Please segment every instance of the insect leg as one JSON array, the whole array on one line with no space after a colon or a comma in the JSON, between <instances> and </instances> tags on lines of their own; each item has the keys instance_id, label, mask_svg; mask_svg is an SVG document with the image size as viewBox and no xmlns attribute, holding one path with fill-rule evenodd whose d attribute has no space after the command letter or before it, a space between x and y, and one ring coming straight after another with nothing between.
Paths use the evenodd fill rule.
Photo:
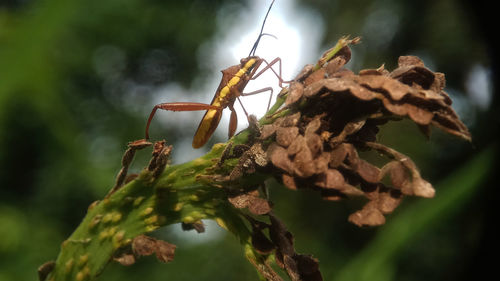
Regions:
<instances>
[{"instance_id":1,"label":"insect leg","mask_svg":"<svg viewBox=\"0 0 500 281\"><path fill-rule=\"evenodd\" d=\"M232 104L227 107L231 110L230 121L228 131L228 138L231 138L234 134L237 128L237 115L235 109L234 109Z\"/></svg>"},{"instance_id":2,"label":"insect leg","mask_svg":"<svg viewBox=\"0 0 500 281\"><path fill-rule=\"evenodd\" d=\"M274 90L270 87L265 87L267 88L264 88L250 92L246 93L242 93L239 95L244 96L249 96L257 94L268 91L270 91L270 95L266 112L269 110L271 101L272 101L273 91ZM243 105L242 106L243 108Z\"/></svg>"},{"instance_id":3,"label":"insect leg","mask_svg":"<svg viewBox=\"0 0 500 281\"><path fill-rule=\"evenodd\" d=\"M269 69L273 70L272 71L277 77L279 81L279 85L282 89L283 88L282 84L285 83L290 83L293 81L284 81L281 75L282 75L282 69L281 58L279 57L277 57L269 63L264 59L261 60L267 64L267 65L256 74L252 75L252 78L249 79L253 80L257 78L264 72ZM272 67L272 66L277 63L279 64L279 75Z\"/></svg>"},{"instance_id":4,"label":"insect leg","mask_svg":"<svg viewBox=\"0 0 500 281\"><path fill-rule=\"evenodd\" d=\"M175 111L194 111L214 109L220 109L220 107L201 103L187 102L174 102L172 103L163 103L155 105L148 119L146 127L145 135L145 139L148 140L149 138L149 127L152 120L155 114L158 109L164 110Z\"/></svg>"}]
</instances>

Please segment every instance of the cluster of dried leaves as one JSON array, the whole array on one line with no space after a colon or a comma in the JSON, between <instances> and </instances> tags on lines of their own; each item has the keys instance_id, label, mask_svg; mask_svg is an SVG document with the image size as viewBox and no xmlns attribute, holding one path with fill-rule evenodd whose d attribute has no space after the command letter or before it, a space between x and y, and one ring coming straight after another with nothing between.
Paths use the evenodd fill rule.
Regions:
<instances>
[{"instance_id":1,"label":"cluster of dried leaves","mask_svg":"<svg viewBox=\"0 0 500 281\"><path fill-rule=\"evenodd\" d=\"M469 141L471 137L468 130L451 107L451 99L443 90L445 86L444 74L432 72L416 56L400 56L398 68L390 72L382 66L377 69L365 69L356 74L344 68L351 55L349 48L345 46L331 60L325 59L328 50L318 63L319 69L308 64L281 95L286 94L286 106L276 114L286 112L285 116L278 118L272 123L256 129L258 137L253 138L253 143L243 152L238 152L239 162L229 177L232 182L243 175L259 170L271 172L287 187L294 190L307 188L319 191L325 200L338 200L351 196L361 196L369 199L363 208L349 216L349 221L359 226L377 226L385 223L385 215L391 213L400 203L404 196L433 197L435 192L431 184L422 178L414 162L408 157L376 141L379 126L393 120L410 119L429 137L431 125ZM322 280L318 267L318 261L310 256L297 254L293 248L293 236L272 213L272 204L256 190L246 191L240 190L235 194L229 195L229 200L236 208L247 208L254 215L269 215L270 224L247 216L253 231L252 240L253 246L259 253L268 254L274 252L277 264L284 269L292 280ZM376 151L386 159L385 164L379 167L362 158L359 151ZM282 280L267 265L263 267L255 266L267 280ZM265 229L269 230L269 236L263 234Z\"/></svg>"},{"instance_id":2,"label":"cluster of dried leaves","mask_svg":"<svg viewBox=\"0 0 500 281\"><path fill-rule=\"evenodd\" d=\"M443 90L445 83L444 74L431 72L417 57L405 56L399 58L399 67L390 73L383 66L377 69L365 69L356 74L342 67L350 58L350 50L346 47L327 64L314 73L311 66L306 66L290 86L285 108L296 112L263 127L261 136L263 140L274 138L274 142L266 149L268 158L272 164L281 173L281 180L289 189L310 188L320 191L323 197L328 200L338 200L347 196L365 196L369 201L363 208L350 216L348 220L360 226L371 226L383 224L385 220L384 215L393 211L405 195L433 197L434 191L430 183L421 178L419 171L410 158L388 147L376 142L377 127L391 120L399 120L404 117L412 119L428 137L431 125L470 141L470 134L451 106L451 99ZM358 151L374 150L385 156L389 160L384 166L378 167L361 158Z\"/></svg>"},{"instance_id":3,"label":"cluster of dried leaves","mask_svg":"<svg viewBox=\"0 0 500 281\"><path fill-rule=\"evenodd\" d=\"M433 72L424 66L421 60L413 56L400 56L398 68L391 72L382 67L375 69L365 69L356 74L342 67L350 58L350 50L345 46L332 60L315 72L310 64L294 79L288 90L285 109L292 112L285 117L279 118L271 124L262 126L259 141L251 147L249 155L242 154L246 160L263 157L254 151L264 151L268 161L257 165L261 167L275 167L282 183L290 189L309 188L320 191L323 198L329 200L339 200L348 196L365 196L369 201L363 208L350 216L349 221L360 226L373 226L385 223L384 215L393 211L405 195L425 197L434 197L434 190L431 184L421 178L418 168L410 158L377 142L378 127L388 121L408 118L416 123L425 135L429 136L431 126L438 127L446 132L470 141L470 134L451 106L451 98L443 91L445 84L444 74ZM374 150L386 157L386 165L378 167L361 158L359 151Z\"/></svg>"}]
</instances>

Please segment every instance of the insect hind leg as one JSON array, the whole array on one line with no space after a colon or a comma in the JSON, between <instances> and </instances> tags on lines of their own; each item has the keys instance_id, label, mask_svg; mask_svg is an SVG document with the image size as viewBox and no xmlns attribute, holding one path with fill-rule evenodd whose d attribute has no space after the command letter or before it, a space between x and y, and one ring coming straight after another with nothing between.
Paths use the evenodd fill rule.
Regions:
<instances>
[{"instance_id":1,"label":"insect hind leg","mask_svg":"<svg viewBox=\"0 0 500 281\"><path fill-rule=\"evenodd\" d=\"M257 94L268 91L270 91L270 96L269 98L267 107L266 112L269 110L273 95L273 89L270 87L266 87L261 89L246 93L242 93L239 95L244 96L249 96ZM240 100L240 103L243 108L246 114L246 111L243 106ZM248 113L247 116L248 118Z\"/></svg>"},{"instance_id":2,"label":"insect hind leg","mask_svg":"<svg viewBox=\"0 0 500 281\"><path fill-rule=\"evenodd\" d=\"M171 103L163 103L155 105L151 112L147 122L145 133L145 139L148 140L149 138L149 128L153 118L156 113L157 109L172 111L196 111L214 109L220 109L219 106L210 105L202 103L186 102L173 102Z\"/></svg>"}]
</instances>

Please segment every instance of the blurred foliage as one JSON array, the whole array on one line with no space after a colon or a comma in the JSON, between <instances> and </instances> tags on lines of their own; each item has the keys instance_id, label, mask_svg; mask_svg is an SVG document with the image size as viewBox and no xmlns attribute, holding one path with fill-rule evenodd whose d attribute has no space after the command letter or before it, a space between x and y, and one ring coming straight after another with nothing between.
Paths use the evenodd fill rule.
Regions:
<instances>
[{"instance_id":1,"label":"blurred foliage","mask_svg":"<svg viewBox=\"0 0 500 281\"><path fill-rule=\"evenodd\" d=\"M61 243L79 223L91 202L102 197L113 184L126 142L142 137L146 115L154 89L171 81L188 86L199 74L199 47L217 32L217 12L225 5L244 10L249 4L242 1L143 1L47 0L31 1L9 0L0 3L0 280L34 280L37 266L50 259L55 259ZM373 229L360 229L346 222L347 215L360 206L361 202L347 201L336 203L319 201L319 196L308 192L292 192L271 184L271 198L276 204L276 211L295 235L298 251L318 256L325 280L361 280L357 278L341 279L351 270L364 274L363 265L381 263L378 252L386 253L385 263L375 270L379 280L468 280L476 269L486 269L480 251L490 248L491 226L493 215L493 183L494 148L486 149L498 140L491 133L498 129L498 98L494 96L489 108L479 108L469 94L465 83L473 67L479 65L495 71L493 46L486 33L481 5L470 5L452 0L430 1L400 1L392 0L358 1L302 0L295 9L313 8L324 20L324 50L344 34L361 35L364 42L354 48L352 69L376 67L383 63L391 70L399 55L412 54L421 56L432 69L446 74L449 92L473 135L473 145L437 133L427 142L416 129L403 122L385 127L381 134L381 140L413 158L429 181L436 184L437 198L421 202L406 201L384 227ZM253 280L257 278L252 267L246 262L235 238L229 236L196 245L179 240L176 259L170 265L162 265L150 257L129 268L114 264L103 273L101 280L135 280L146 277L150 280L162 280L168 276L179 280ZM433 214L432 221L419 228L413 226L424 210ZM174 145L184 133L168 127L164 133ZM403 238L390 229L411 229L413 233L397 245L388 242ZM452 201L443 204L440 194ZM169 240L168 232L156 234ZM143 165L138 157L137 168ZM313 209L316 217L309 217Z\"/></svg>"}]
</instances>

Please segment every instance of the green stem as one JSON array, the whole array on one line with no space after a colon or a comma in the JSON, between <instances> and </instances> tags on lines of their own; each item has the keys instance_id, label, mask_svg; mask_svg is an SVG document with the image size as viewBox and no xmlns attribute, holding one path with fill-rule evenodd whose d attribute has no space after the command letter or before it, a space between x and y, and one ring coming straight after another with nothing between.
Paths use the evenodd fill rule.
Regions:
<instances>
[{"instance_id":1,"label":"green stem","mask_svg":"<svg viewBox=\"0 0 500 281\"><path fill-rule=\"evenodd\" d=\"M91 205L83 221L69 238L63 242L54 269L46 280L91 280L100 274L117 250L128 246L134 238L163 226L181 222L188 223L198 222L202 219L213 219L238 237L243 245L249 246L251 241L250 231L243 221L239 211L228 202L225 188L229 188L228 183L243 187L264 181L270 175L255 174L242 178L236 183L220 182L221 175L227 175L237 164L237 160L225 161L219 168L217 164L227 144L215 144L211 151L202 157L180 165L167 166L157 179L151 171L145 170L134 180L125 185L103 200ZM233 139L235 143L246 143L251 130L247 129ZM269 113L276 111L283 102L279 99Z\"/></svg>"}]
</instances>

